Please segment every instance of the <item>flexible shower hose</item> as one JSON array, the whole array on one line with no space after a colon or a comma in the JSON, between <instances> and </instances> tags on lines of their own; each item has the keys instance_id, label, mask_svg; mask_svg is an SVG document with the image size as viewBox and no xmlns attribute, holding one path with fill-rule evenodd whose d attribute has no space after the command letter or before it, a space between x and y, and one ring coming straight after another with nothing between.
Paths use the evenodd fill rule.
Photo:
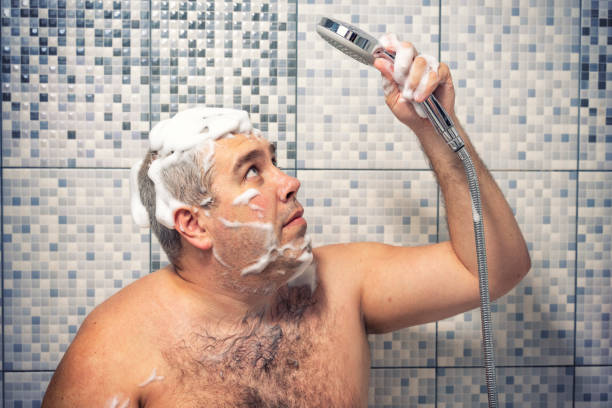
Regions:
<instances>
[{"instance_id":1,"label":"flexible shower hose","mask_svg":"<svg viewBox=\"0 0 612 408\"><path fill-rule=\"evenodd\" d=\"M489 408L497 408L498 404L497 397L497 386L494 357L493 335L490 306L487 260L481 202L478 180L477 174L470 156L466 148L462 148L456 152L463 163L466 173L472 205L473 219L478 267L479 290L480 294L481 328L482 332L484 363Z\"/></svg>"}]
</instances>

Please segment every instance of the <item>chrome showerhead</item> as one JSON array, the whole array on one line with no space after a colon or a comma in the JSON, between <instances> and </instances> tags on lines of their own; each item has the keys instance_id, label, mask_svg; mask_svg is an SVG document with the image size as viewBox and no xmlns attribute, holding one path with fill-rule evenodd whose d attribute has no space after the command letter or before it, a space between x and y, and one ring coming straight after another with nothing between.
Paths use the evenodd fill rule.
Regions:
<instances>
[{"instance_id":1,"label":"chrome showerhead","mask_svg":"<svg viewBox=\"0 0 612 408\"><path fill-rule=\"evenodd\" d=\"M394 59L393 55L386 52L380 45L376 38L364 31L350 24L323 16L316 28L317 33L324 39L334 47L358 61L367 65L373 65L375 58L382 56L386 56Z\"/></svg>"}]
</instances>

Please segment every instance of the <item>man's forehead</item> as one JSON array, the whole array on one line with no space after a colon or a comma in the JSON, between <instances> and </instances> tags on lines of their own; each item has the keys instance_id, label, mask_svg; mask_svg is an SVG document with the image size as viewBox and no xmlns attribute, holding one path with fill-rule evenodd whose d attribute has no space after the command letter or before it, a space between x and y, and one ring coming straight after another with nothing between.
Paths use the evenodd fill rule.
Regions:
<instances>
[{"instance_id":1,"label":"man's forehead","mask_svg":"<svg viewBox=\"0 0 612 408\"><path fill-rule=\"evenodd\" d=\"M218 144L233 149L239 149L262 148L269 151L274 154L276 151L276 142L271 142L262 136L250 134L235 134L230 137L225 137L220 139L215 142Z\"/></svg>"}]
</instances>

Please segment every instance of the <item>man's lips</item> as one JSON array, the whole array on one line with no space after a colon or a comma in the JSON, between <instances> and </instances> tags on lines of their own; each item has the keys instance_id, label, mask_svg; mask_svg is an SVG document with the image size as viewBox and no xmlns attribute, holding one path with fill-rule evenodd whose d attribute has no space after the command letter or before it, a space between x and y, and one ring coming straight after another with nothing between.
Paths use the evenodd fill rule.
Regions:
<instances>
[{"instance_id":1,"label":"man's lips","mask_svg":"<svg viewBox=\"0 0 612 408\"><path fill-rule=\"evenodd\" d=\"M282 226L284 227L291 226L300 224L305 223L305 219L303 217L304 209L300 208L292 214L288 221Z\"/></svg>"}]
</instances>

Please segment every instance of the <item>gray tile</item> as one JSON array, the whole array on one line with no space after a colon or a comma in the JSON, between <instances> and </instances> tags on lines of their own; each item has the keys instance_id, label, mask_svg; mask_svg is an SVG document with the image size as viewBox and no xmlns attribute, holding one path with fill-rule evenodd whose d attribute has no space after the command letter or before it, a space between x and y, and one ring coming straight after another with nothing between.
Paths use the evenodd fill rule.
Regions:
<instances>
[{"instance_id":1,"label":"gray tile","mask_svg":"<svg viewBox=\"0 0 612 408\"><path fill-rule=\"evenodd\" d=\"M147 273L149 269L149 251L148 236L132 223L129 202L128 170L93 170L3 169L4 259L4 370L47 370L55 368L83 320L92 308L135 279Z\"/></svg>"},{"instance_id":2,"label":"gray tile","mask_svg":"<svg viewBox=\"0 0 612 408\"><path fill-rule=\"evenodd\" d=\"M40 407L42 402L43 397L49 382L53 373L49 372L4 372L4 407L10 408L27 407Z\"/></svg>"},{"instance_id":3,"label":"gray tile","mask_svg":"<svg viewBox=\"0 0 612 408\"><path fill-rule=\"evenodd\" d=\"M582 3L580 81L580 169L599 170L612 170L612 140L610 136L612 132L612 113L610 109L610 101L612 97L612 91L610 87L610 56L612 52L611 31L609 20L612 7L610 1L583 1Z\"/></svg>"},{"instance_id":4,"label":"gray tile","mask_svg":"<svg viewBox=\"0 0 612 408\"><path fill-rule=\"evenodd\" d=\"M575 408L605 408L609 407L612 400L612 366L602 366L600 367L576 367L576 379Z\"/></svg>"},{"instance_id":5,"label":"gray tile","mask_svg":"<svg viewBox=\"0 0 612 408\"><path fill-rule=\"evenodd\" d=\"M11 97L2 101L2 144L3 166L64 167L127 167L141 154L146 144L141 135L149 130L149 21L141 16L147 16L149 3L144 1L117 2L119 9L87 8L83 1L66 3L62 9L55 1L47 6L8 8L7 2L3 3L3 17L14 11L23 17L3 18L2 37L3 57L10 57L11 64L3 64L2 93ZM36 12L38 18L28 16L29 11ZM106 19L104 12L112 11Z\"/></svg>"},{"instance_id":6,"label":"gray tile","mask_svg":"<svg viewBox=\"0 0 612 408\"><path fill-rule=\"evenodd\" d=\"M297 197L305 207L305 216L309 223L309 231L312 236L315 246L334 243L373 241L397 245L416 245L436 242L437 236L436 222L437 210L437 186L430 171L355 171L333 170L298 170L298 177L302 182L302 187Z\"/></svg>"},{"instance_id":7,"label":"gray tile","mask_svg":"<svg viewBox=\"0 0 612 408\"><path fill-rule=\"evenodd\" d=\"M612 179L607 172L581 172L579 182L579 209L577 245L578 251L576 338L576 365L605 364L612 364L612 329L610 323L612 312L612 280L611 275L612 255L612 199L610 193L612 189Z\"/></svg>"},{"instance_id":8,"label":"gray tile","mask_svg":"<svg viewBox=\"0 0 612 408\"><path fill-rule=\"evenodd\" d=\"M370 374L370 384L368 406L372 408L428 407L435 407L435 369L396 369L373 369Z\"/></svg>"},{"instance_id":9,"label":"gray tile","mask_svg":"<svg viewBox=\"0 0 612 408\"><path fill-rule=\"evenodd\" d=\"M494 169L576 169L578 140L576 123L578 118L577 93L580 31L579 27L580 5L579 0L566 0L555 3L554 7L529 2L511 3L498 0L484 4L476 0L468 0L460 3L444 1L441 7L441 60L449 62L457 91L456 108L457 114L488 166Z\"/></svg>"}]
</instances>

